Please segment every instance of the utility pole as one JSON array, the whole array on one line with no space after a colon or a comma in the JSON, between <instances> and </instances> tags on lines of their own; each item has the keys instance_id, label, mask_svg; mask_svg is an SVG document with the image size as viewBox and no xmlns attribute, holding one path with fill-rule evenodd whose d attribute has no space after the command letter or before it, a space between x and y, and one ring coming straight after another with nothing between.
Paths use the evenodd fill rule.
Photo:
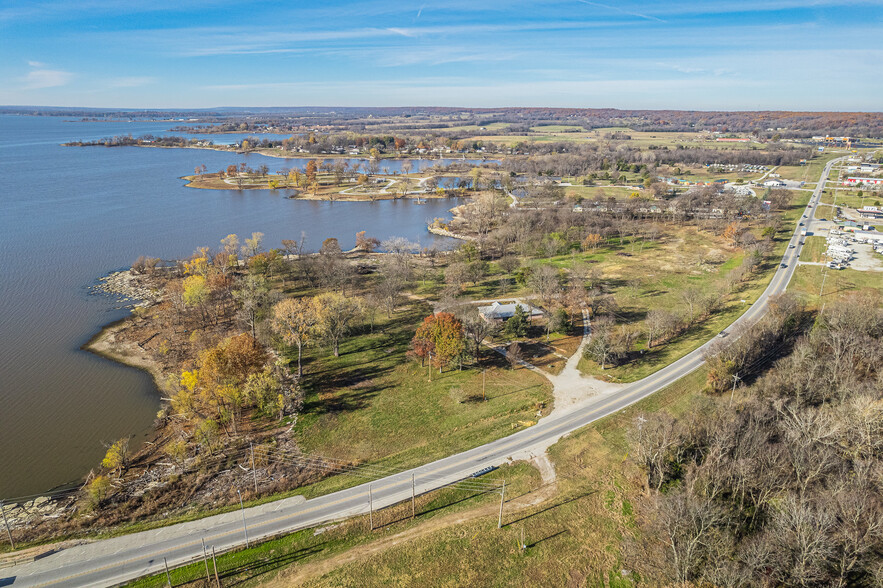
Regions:
<instances>
[{"instance_id":1,"label":"utility pole","mask_svg":"<svg viewBox=\"0 0 883 588\"><path fill-rule=\"evenodd\" d=\"M823 294L825 282L828 274L827 255L827 251L824 258L825 262L823 273L823 277L821 285L820 292L819 296L822 303L820 314L824 311L825 302L823 300Z\"/></svg>"},{"instance_id":2,"label":"utility pole","mask_svg":"<svg viewBox=\"0 0 883 588\"><path fill-rule=\"evenodd\" d=\"M164 565L167 577L167 582L169 587L172 588L172 581L171 581L169 569L166 558L164 556L163 561L164 561Z\"/></svg>"},{"instance_id":3,"label":"utility pole","mask_svg":"<svg viewBox=\"0 0 883 588\"><path fill-rule=\"evenodd\" d=\"M203 552L203 556L207 577L207 581L210 585L211 577L207 560L207 552L205 544L204 539L201 539L202 543Z\"/></svg>"},{"instance_id":4,"label":"utility pole","mask_svg":"<svg viewBox=\"0 0 883 588\"><path fill-rule=\"evenodd\" d=\"M370 530L374 530L373 521L373 500L372 487L370 482L368 486L369 502L369 520Z\"/></svg>"},{"instance_id":5,"label":"utility pole","mask_svg":"<svg viewBox=\"0 0 883 588\"><path fill-rule=\"evenodd\" d=\"M416 518L415 517L416 510L415 505L415 474L412 473L412 519Z\"/></svg>"},{"instance_id":6,"label":"utility pole","mask_svg":"<svg viewBox=\"0 0 883 588\"><path fill-rule=\"evenodd\" d=\"M504 503L505 491L505 480L503 480L501 490L501 498L499 515L498 524L498 529L502 528L503 507Z\"/></svg>"},{"instance_id":7,"label":"utility pole","mask_svg":"<svg viewBox=\"0 0 883 588\"><path fill-rule=\"evenodd\" d=\"M218 588L221 588L221 582L219 578L218 569L216 558L215 549L212 545L212 552L214 571L215 577L217 584Z\"/></svg>"},{"instance_id":8,"label":"utility pole","mask_svg":"<svg viewBox=\"0 0 883 588\"><path fill-rule=\"evenodd\" d=\"M247 530L246 520L244 511L244 507L240 490L237 488L237 494L238 492L240 502L242 518L244 534L245 536L247 549L250 545Z\"/></svg>"},{"instance_id":9,"label":"utility pole","mask_svg":"<svg viewBox=\"0 0 883 588\"><path fill-rule=\"evenodd\" d=\"M738 373L733 375L733 386L731 391L731 395L729 404L732 405L735 390L737 383L739 379Z\"/></svg>"},{"instance_id":10,"label":"utility pole","mask_svg":"<svg viewBox=\"0 0 883 588\"><path fill-rule=\"evenodd\" d=\"M520 550L524 551L526 548L526 546L524 538L524 526L522 525L521 529L521 533Z\"/></svg>"},{"instance_id":11,"label":"utility pole","mask_svg":"<svg viewBox=\"0 0 883 588\"><path fill-rule=\"evenodd\" d=\"M250 442L251 456L251 469L252 467L254 486L256 496L258 492L258 487L256 475L255 463L254 456L253 444L254 443Z\"/></svg>"},{"instance_id":12,"label":"utility pole","mask_svg":"<svg viewBox=\"0 0 883 588\"><path fill-rule=\"evenodd\" d=\"M15 546L8 521L6 516L5 509L5 503L0 499L0 511L2 511L3 518L8 538L12 550L15 550Z\"/></svg>"}]
</instances>

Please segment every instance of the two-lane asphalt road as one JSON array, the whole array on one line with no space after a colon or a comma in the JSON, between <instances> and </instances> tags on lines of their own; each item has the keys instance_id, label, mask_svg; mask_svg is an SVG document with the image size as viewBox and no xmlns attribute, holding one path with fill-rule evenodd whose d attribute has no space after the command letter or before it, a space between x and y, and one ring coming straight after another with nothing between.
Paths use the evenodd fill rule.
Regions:
<instances>
[{"instance_id":1,"label":"two-lane asphalt road","mask_svg":"<svg viewBox=\"0 0 883 588\"><path fill-rule=\"evenodd\" d=\"M104 586L113 585L164 569L164 559L170 567L202 558L202 540L221 551L246 543L241 512L235 511L167 527L100 541L67 549L34 562L0 570L0 586ZM372 482L371 491L375 509L410 499L413 478L417 493L426 492L464 478L484 467L501 465L512 457L542 451L565 435L624 408L667 386L702 365L711 341L662 370L615 393L598 397L585 404L576 406L571 412L542 420L537 425L477 448ZM290 498L247 509L244 514L250 541L368 512L369 484L357 486L307 501ZM765 314L769 297L784 291L797 265L801 247L801 231L809 226L834 160L826 166L806 211L804 226L797 226L784 256L768 287L761 296L731 327L753 323Z\"/></svg>"}]
</instances>

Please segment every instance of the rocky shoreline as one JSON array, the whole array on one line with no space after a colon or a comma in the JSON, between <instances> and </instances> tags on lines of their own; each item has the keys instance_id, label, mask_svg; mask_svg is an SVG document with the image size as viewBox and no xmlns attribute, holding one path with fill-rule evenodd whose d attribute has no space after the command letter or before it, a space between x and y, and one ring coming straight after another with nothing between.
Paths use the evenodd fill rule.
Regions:
<instances>
[{"instance_id":1,"label":"rocky shoreline","mask_svg":"<svg viewBox=\"0 0 883 588\"><path fill-rule=\"evenodd\" d=\"M30 500L13 503L5 503L1 508L11 531L28 525L33 522L38 522L47 519L58 518L73 508L77 500L76 493L64 493L60 497L52 496L39 496Z\"/></svg>"},{"instance_id":2,"label":"rocky shoreline","mask_svg":"<svg viewBox=\"0 0 883 588\"><path fill-rule=\"evenodd\" d=\"M153 305L160 301L161 297L159 291L147 285L148 277L143 274L136 274L130 269L111 273L98 279L98 283L91 288L93 293L112 295L123 303L119 308L126 308L131 309Z\"/></svg>"}]
</instances>

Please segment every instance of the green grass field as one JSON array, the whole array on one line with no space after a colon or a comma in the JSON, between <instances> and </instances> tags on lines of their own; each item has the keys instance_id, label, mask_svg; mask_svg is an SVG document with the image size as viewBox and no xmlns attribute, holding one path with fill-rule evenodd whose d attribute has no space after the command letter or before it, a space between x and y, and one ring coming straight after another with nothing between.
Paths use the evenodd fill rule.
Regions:
<instances>
[{"instance_id":1,"label":"green grass field","mask_svg":"<svg viewBox=\"0 0 883 588\"><path fill-rule=\"evenodd\" d=\"M835 197L834 190L829 188L822 198L822 203L827 204L834 204L836 199L836 205L846 207L857 209L866 206L880 205L883 201L883 192L865 190L862 197L858 197L857 190L851 189L837 189Z\"/></svg>"},{"instance_id":2,"label":"green grass field","mask_svg":"<svg viewBox=\"0 0 883 588\"><path fill-rule=\"evenodd\" d=\"M827 249L827 243L825 237L817 236L809 236L804 239L804 245L801 251L800 258L801 261L812 262L819 262L823 261L823 255Z\"/></svg>"},{"instance_id":3,"label":"green grass field","mask_svg":"<svg viewBox=\"0 0 883 588\"><path fill-rule=\"evenodd\" d=\"M813 217L814 219L818 219L833 220L835 216L836 210L832 205L819 204L816 208Z\"/></svg>"},{"instance_id":4,"label":"green grass field","mask_svg":"<svg viewBox=\"0 0 883 588\"><path fill-rule=\"evenodd\" d=\"M374 332L351 337L342 344L340 357L336 358L326 350L311 350L305 358L305 405L294 432L299 445L305 451L339 459L368 462L389 467L412 467L480 445L513 432L520 421L535 420L538 408L552 409L551 384L539 375L521 368L514 371L495 354L484 350L482 366L449 367L441 374L434 368L430 383L428 368L405 356L417 326L431 311L426 304L414 302L397 311L391 320L381 316ZM339 488L345 480L332 478L304 489L305 495L314 496ZM482 367L486 369L486 401L482 401Z\"/></svg>"},{"instance_id":5,"label":"green grass field","mask_svg":"<svg viewBox=\"0 0 883 588\"><path fill-rule=\"evenodd\" d=\"M819 308L822 302L833 303L842 295L849 292L865 290L875 290L883 294L883 280L880 273L868 271L859 271L851 269L834 270L821 266L799 266L796 271L788 287L789 292L793 292L800 296L811 308ZM824 290L821 289L824 278Z\"/></svg>"},{"instance_id":6,"label":"green grass field","mask_svg":"<svg viewBox=\"0 0 883 588\"><path fill-rule=\"evenodd\" d=\"M585 132L585 130L582 126L572 125L543 125L539 126L530 127L531 132L550 133L554 133L558 132L562 133L567 132Z\"/></svg>"},{"instance_id":7,"label":"green grass field","mask_svg":"<svg viewBox=\"0 0 883 588\"><path fill-rule=\"evenodd\" d=\"M483 129L481 126L475 125L462 125L439 129L448 132L476 132ZM484 130L492 130L496 131L503 130L511 126L510 123L495 122L485 126Z\"/></svg>"}]
</instances>

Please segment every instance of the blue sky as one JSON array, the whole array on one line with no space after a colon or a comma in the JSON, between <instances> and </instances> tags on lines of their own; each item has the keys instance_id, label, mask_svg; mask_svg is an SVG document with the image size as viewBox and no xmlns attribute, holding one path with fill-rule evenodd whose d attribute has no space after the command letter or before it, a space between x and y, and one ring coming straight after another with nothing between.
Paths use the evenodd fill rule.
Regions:
<instances>
[{"instance_id":1,"label":"blue sky","mask_svg":"<svg viewBox=\"0 0 883 588\"><path fill-rule=\"evenodd\" d=\"M0 104L117 107L192 108L226 106L524 106L682 109L883 110L883 1L752 0L627 2L578 0L393 2L389 0L252 2L217 0L0 0Z\"/></svg>"}]
</instances>

